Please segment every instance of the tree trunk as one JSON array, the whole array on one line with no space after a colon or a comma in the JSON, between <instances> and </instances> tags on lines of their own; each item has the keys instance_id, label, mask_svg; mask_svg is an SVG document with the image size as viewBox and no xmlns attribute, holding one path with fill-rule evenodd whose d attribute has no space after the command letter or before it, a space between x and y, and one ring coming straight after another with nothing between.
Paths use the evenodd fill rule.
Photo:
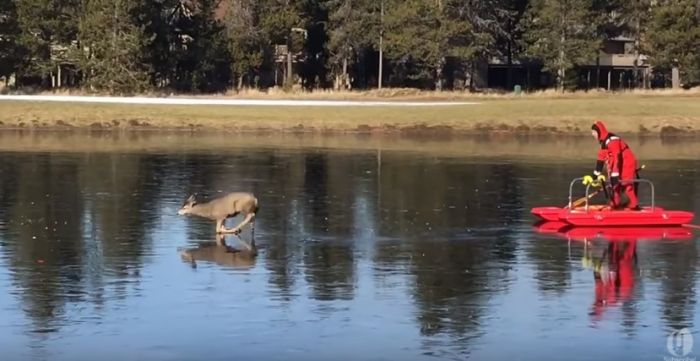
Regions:
<instances>
[{"instance_id":1,"label":"tree trunk","mask_svg":"<svg viewBox=\"0 0 700 361\"><path fill-rule=\"evenodd\" d=\"M564 87L565 69L561 65L559 69L558 72L558 91L563 93L564 91Z\"/></svg>"},{"instance_id":2,"label":"tree trunk","mask_svg":"<svg viewBox=\"0 0 700 361\"><path fill-rule=\"evenodd\" d=\"M442 91L443 85L443 81L442 76L444 64L444 58L441 58L438 63L436 67L436 74L435 89L438 91Z\"/></svg>"},{"instance_id":3,"label":"tree trunk","mask_svg":"<svg viewBox=\"0 0 700 361\"><path fill-rule=\"evenodd\" d=\"M558 88L560 92L564 91L565 68L564 64L565 56L565 52L564 48L566 43L565 22L563 18L561 19L562 23L560 25L561 27L558 60L558 69L557 73L558 79Z\"/></svg>"},{"instance_id":4,"label":"tree trunk","mask_svg":"<svg viewBox=\"0 0 700 361\"><path fill-rule=\"evenodd\" d=\"M512 43L510 39L508 39L507 48L507 86L508 90L513 89L513 73L512 52Z\"/></svg>"},{"instance_id":5,"label":"tree trunk","mask_svg":"<svg viewBox=\"0 0 700 361\"><path fill-rule=\"evenodd\" d=\"M638 65L640 57L639 50L640 41L639 40L640 24L640 20L638 16L637 16L635 24L634 52L633 73L633 88L638 88L639 86Z\"/></svg>"},{"instance_id":6,"label":"tree trunk","mask_svg":"<svg viewBox=\"0 0 700 361\"><path fill-rule=\"evenodd\" d=\"M343 85L343 87L346 91L349 87L348 74L347 70L348 66L348 60L346 56L343 60L342 73Z\"/></svg>"},{"instance_id":7,"label":"tree trunk","mask_svg":"<svg viewBox=\"0 0 700 361\"><path fill-rule=\"evenodd\" d=\"M292 55L291 50L291 43L292 42L288 41L287 54L287 68L286 73L285 86L291 88L293 85Z\"/></svg>"},{"instance_id":8,"label":"tree trunk","mask_svg":"<svg viewBox=\"0 0 700 361\"><path fill-rule=\"evenodd\" d=\"M242 88L243 86L243 75L241 74L239 74L237 81L237 88L236 88L239 92Z\"/></svg>"}]
</instances>

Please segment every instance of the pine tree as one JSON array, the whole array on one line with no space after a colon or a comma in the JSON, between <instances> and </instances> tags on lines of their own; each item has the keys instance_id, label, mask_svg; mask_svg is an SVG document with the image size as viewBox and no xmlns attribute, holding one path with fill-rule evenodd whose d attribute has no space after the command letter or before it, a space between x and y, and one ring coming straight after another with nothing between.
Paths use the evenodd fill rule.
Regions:
<instances>
[{"instance_id":1,"label":"pine tree","mask_svg":"<svg viewBox=\"0 0 700 361\"><path fill-rule=\"evenodd\" d=\"M519 59L522 52L522 41L523 33L522 29L518 26L527 8L528 0L501 0L485 8L495 13L495 20L489 21L481 21L487 24L493 24L494 30L493 43L485 45L487 49L505 59L506 64L508 64L508 73L507 80L508 88L511 88L513 84L513 70L512 65L516 59Z\"/></svg>"},{"instance_id":2,"label":"pine tree","mask_svg":"<svg viewBox=\"0 0 700 361\"><path fill-rule=\"evenodd\" d=\"M523 42L526 56L543 61L544 70L554 72L557 77L557 86L560 91L564 90L567 72L577 64L594 60L600 45L600 41L596 35L596 26L591 9L591 0L533 0L530 4L522 21L524 31Z\"/></svg>"},{"instance_id":3,"label":"pine tree","mask_svg":"<svg viewBox=\"0 0 700 361\"><path fill-rule=\"evenodd\" d=\"M215 14L219 0L200 0L192 10L192 16L189 20L189 30L188 35L191 40L187 46L184 58L177 72L184 75L179 80L179 84L186 86L180 89L197 92L224 90L230 83L230 64L229 44L224 26Z\"/></svg>"},{"instance_id":4,"label":"pine tree","mask_svg":"<svg viewBox=\"0 0 700 361\"><path fill-rule=\"evenodd\" d=\"M660 72L665 73L676 66L680 69L681 82L689 86L700 83L700 34L700 5L694 0L677 0L673 1L661 1L653 6L648 35L648 43L653 66Z\"/></svg>"},{"instance_id":5,"label":"pine tree","mask_svg":"<svg viewBox=\"0 0 700 361\"><path fill-rule=\"evenodd\" d=\"M17 44L27 51L25 58L21 65L21 71L23 75L38 76L46 81L49 74L56 70L58 60L54 50L61 48L66 49L71 47L76 39L78 30L75 20L80 12L80 0L16 0L17 21L21 32Z\"/></svg>"},{"instance_id":6,"label":"pine tree","mask_svg":"<svg viewBox=\"0 0 700 361\"><path fill-rule=\"evenodd\" d=\"M340 88L342 83L349 84L349 67L353 65L359 52L370 47L375 43L374 39L377 35L375 24L371 11L373 1L361 0L330 0L325 4L329 12L328 27L328 49L331 55L329 60L331 68L335 76L335 88Z\"/></svg>"},{"instance_id":7,"label":"pine tree","mask_svg":"<svg viewBox=\"0 0 700 361\"><path fill-rule=\"evenodd\" d=\"M462 2L449 0L408 0L404 1L394 0L387 1L386 24L386 39L388 56L396 61L411 61L418 65L419 71L409 77L415 78L428 76L434 80L436 90L441 90L443 81L443 69L448 56L464 59L472 57L477 50L476 46L478 42L474 37L473 28L466 19L466 15L462 7Z\"/></svg>"},{"instance_id":8,"label":"pine tree","mask_svg":"<svg viewBox=\"0 0 700 361\"><path fill-rule=\"evenodd\" d=\"M83 9L83 14L79 26L79 37L81 46L84 51L81 66L87 81L86 85L93 89L104 90L118 94L123 93L142 92L150 87L149 67L143 58L148 39L144 33L143 28L135 25L132 15L132 11L137 8L137 0L87 0Z\"/></svg>"},{"instance_id":9,"label":"pine tree","mask_svg":"<svg viewBox=\"0 0 700 361\"><path fill-rule=\"evenodd\" d=\"M232 58L231 70L236 79L236 88L240 90L243 86L247 78L247 86L259 86L255 81L251 82L250 75L254 75L254 79L259 79L259 72L263 64L270 52L269 45L260 23L261 14L263 10L260 6L259 2L255 0L231 0L224 19L229 40L229 48Z\"/></svg>"},{"instance_id":10,"label":"pine tree","mask_svg":"<svg viewBox=\"0 0 700 361\"><path fill-rule=\"evenodd\" d=\"M135 24L143 28L144 34L149 34L150 39L143 51L143 59L148 65L151 70L150 74L151 78L150 83L159 88L169 87L176 76L176 66L178 59L174 51L179 48L181 41L179 35L179 29L176 25L179 17L182 13L182 4L180 0L153 0L149 1L138 1Z\"/></svg>"},{"instance_id":11,"label":"pine tree","mask_svg":"<svg viewBox=\"0 0 700 361\"><path fill-rule=\"evenodd\" d=\"M9 77L16 72L23 54L17 43L20 32L19 25L17 21L17 16L15 2L12 0L0 0L0 77L4 77L7 84Z\"/></svg>"},{"instance_id":12,"label":"pine tree","mask_svg":"<svg viewBox=\"0 0 700 361\"><path fill-rule=\"evenodd\" d=\"M286 45L288 50L287 64L285 68L285 88L291 88L293 81L292 54L303 52L308 33L306 31L308 18L303 16L302 6L304 5L301 0L262 0L258 2L265 11L261 15L260 23L264 36L269 42L271 48L277 45Z\"/></svg>"}]
</instances>

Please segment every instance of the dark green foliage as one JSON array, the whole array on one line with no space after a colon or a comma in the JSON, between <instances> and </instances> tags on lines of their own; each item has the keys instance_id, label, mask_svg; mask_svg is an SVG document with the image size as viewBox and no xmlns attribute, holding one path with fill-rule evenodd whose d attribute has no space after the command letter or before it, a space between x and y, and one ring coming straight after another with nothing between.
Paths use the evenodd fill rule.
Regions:
<instances>
[{"instance_id":1,"label":"dark green foliage","mask_svg":"<svg viewBox=\"0 0 700 361\"><path fill-rule=\"evenodd\" d=\"M652 62L660 72L667 72L674 66L679 67L682 84L691 85L700 83L700 9L700 4L695 0L677 0L675 1L663 1L653 7L648 34L649 47L652 51Z\"/></svg>"},{"instance_id":2,"label":"dark green foliage","mask_svg":"<svg viewBox=\"0 0 700 361\"><path fill-rule=\"evenodd\" d=\"M475 54L483 40L479 32L475 32L473 27L466 17L467 13L463 10L461 1L442 0L436 1L416 0L396 1L387 1L389 7L386 15L387 43L388 56L398 62L410 61L418 66L417 72L411 75L417 77L432 76L435 81L435 88L442 89L442 72L447 57L454 57L468 59Z\"/></svg>"},{"instance_id":3,"label":"dark green foliage","mask_svg":"<svg viewBox=\"0 0 700 361\"><path fill-rule=\"evenodd\" d=\"M14 0L0 0L0 77L6 78L15 72L23 56L23 52L17 42L20 34L20 29L17 20L17 12Z\"/></svg>"},{"instance_id":4,"label":"dark green foliage","mask_svg":"<svg viewBox=\"0 0 700 361\"><path fill-rule=\"evenodd\" d=\"M594 60L600 45L600 39L596 36L595 17L591 10L592 6L591 0L532 0L524 16L523 23L524 34L523 41L526 55L542 61L544 69L556 74L558 87L560 91L564 89L568 71L578 63L590 62Z\"/></svg>"},{"instance_id":5,"label":"dark green foliage","mask_svg":"<svg viewBox=\"0 0 700 361\"><path fill-rule=\"evenodd\" d=\"M81 0L15 0L17 23L20 30L16 42L25 52L20 67L21 72L26 76L36 76L45 79L47 75L54 70L59 60L65 60L68 51L74 46L78 30L78 25L76 19L79 15L81 10Z\"/></svg>"},{"instance_id":6,"label":"dark green foliage","mask_svg":"<svg viewBox=\"0 0 700 361\"><path fill-rule=\"evenodd\" d=\"M257 0L233 0L226 9L225 24L229 40L228 45L231 56L231 70L236 79L236 88L257 86L256 79L260 79L260 71L266 59L270 55L268 47L268 39L262 28L260 21L263 10Z\"/></svg>"},{"instance_id":7,"label":"dark green foliage","mask_svg":"<svg viewBox=\"0 0 700 361\"><path fill-rule=\"evenodd\" d=\"M85 83L90 89L101 90L119 94L145 91L150 87L149 80L149 66L144 60L144 50L149 40L141 27L137 26L132 20L132 13L136 7L136 0L88 0L85 4L79 26L79 42L84 50L80 52L82 56L81 66L85 76Z\"/></svg>"},{"instance_id":8,"label":"dark green foliage","mask_svg":"<svg viewBox=\"0 0 700 361\"><path fill-rule=\"evenodd\" d=\"M632 85L646 85L636 67L645 63L644 54L651 60L656 76L669 81L672 68L678 67L683 85L700 84L700 6L695 0L262 0L0 0L0 77L16 76L18 83L46 88L53 86L78 86L98 91L129 93L157 90L198 93L245 87L263 88L274 85L290 88L297 83L308 89L331 86L359 88L377 85L379 58L383 61L383 78L393 86L414 86L439 89L453 86L457 78L473 86L478 69L494 58L505 64L525 64L530 72L541 64L544 72L555 76L560 90L579 81L577 73L582 64L594 64L604 41L620 37L631 38L627 51L635 57ZM292 55L291 74L286 57L275 53L286 46ZM510 88L514 80L509 67L506 82L504 73L502 83ZM55 81L60 71L68 81Z\"/></svg>"}]
</instances>

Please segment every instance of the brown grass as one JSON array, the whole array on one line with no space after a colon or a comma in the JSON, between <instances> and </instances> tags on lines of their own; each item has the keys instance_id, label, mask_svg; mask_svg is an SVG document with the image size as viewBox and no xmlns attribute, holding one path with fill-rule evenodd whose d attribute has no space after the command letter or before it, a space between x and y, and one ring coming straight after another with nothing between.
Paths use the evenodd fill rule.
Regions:
<instances>
[{"instance_id":1,"label":"brown grass","mask_svg":"<svg viewBox=\"0 0 700 361\"><path fill-rule=\"evenodd\" d=\"M494 131L534 133L559 132L585 134L595 119L604 119L613 131L628 133L656 133L692 134L700 131L700 92L669 92L627 93L615 95L597 93L560 95L545 93L517 97L507 96L480 96L480 105L461 105L430 107L328 107L141 105L29 102L0 100L0 126L16 128L62 128L79 127L83 128L154 129L214 129L234 132L257 130L331 132L418 132L449 133ZM351 95L359 97L371 97L372 92L366 92ZM408 95L393 94L393 99L405 99ZM310 97L323 97L322 92ZM433 93L434 98L443 93ZM474 100L473 93L469 99Z\"/></svg>"},{"instance_id":2,"label":"brown grass","mask_svg":"<svg viewBox=\"0 0 700 361\"><path fill-rule=\"evenodd\" d=\"M458 91L439 91L423 90L412 88L389 88L354 91L342 90L338 91L322 89L309 91L301 89L296 89L289 91L276 87L265 90L249 89L236 90L231 89L223 93L211 95L183 94L176 94L164 92L156 92L141 94L141 96L161 97L218 98L273 99L343 100L410 100L414 101L423 100L468 100L534 98L562 99L597 98L613 96L624 97L652 96L656 97L681 96L700 96L700 86L688 90L680 89L637 89L621 91L607 91L603 89L584 91L559 92L553 89L524 92L518 96L510 91L491 90L482 92ZM51 91L43 91L38 93L44 95L95 95L80 89L62 89ZM27 92L17 91L18 95Z\"/></svg>"}]
</instances>

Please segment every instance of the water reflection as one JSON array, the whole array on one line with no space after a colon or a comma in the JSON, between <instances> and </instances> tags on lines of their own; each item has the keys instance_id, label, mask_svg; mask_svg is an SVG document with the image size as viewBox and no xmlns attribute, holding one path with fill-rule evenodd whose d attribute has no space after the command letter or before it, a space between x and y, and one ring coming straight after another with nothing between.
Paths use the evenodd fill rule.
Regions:
<instances>
[{"instance_id":1,"label":"water reflection","mask_svg":"<svg viewBox=\"0 0 700 361\"><path fill-rule=\"evenodd\" d=\"M565 203L568 181L591 164L556 165L436 158L393 152L280 151L263 149L239 154L0 153L0 284L10 291L0 298L0 314L22 315L23 320L0 330L0 335L42 332L73 343L100 339L108 349L116 345L98 338L107 329L121 335L140 335L140 344L187 355L195 349L182 330L177 343L155 333L162 319L178 319L212 343L212 357L219 360L232 355L225 342L233 334L244 343L254 341L245 335L262 334L279 341L263 350L233 352L239 356L308 356L312 353L284 354L284 350L298 350L311 334L337 345L357 337L371 350L392 342L363 334L368 329L395 330L395 355L475 356L486 347L499 347L488 335L508 335L510 317L521 317L500 307L512 296L522 300L524 313L536 313L546 306L551 317L575 324L597 320L600 329L621 309L625 335L644 333L640 325L662 320L665 328L694 327L698 253L695 241L638 244L634 239L577 250L604 266L590 268L570 256L573 247L568 242L530 233L530 206ZM178 218L175 212L184 197L195 192L204 198L235 190L253 191L261 202L256 224L257 253L251 254L231 236L220 247L210 221ZM684 196L659 195L666 208L698 209L699 188L694 181L678 182L680 168L684 179L695 179L699 162L647 162L656 186ZM556 328L557 323L542 316L542 334ZM568 337L586 337L591 331L574 329ZM572 308L592 311L565 317ZM65 350L47 340L40 342L56 350ZM2 311L16 301L22 309ZM554 299L567 299L568 305L551 304ZM216 277L235 269L234 277ZM574 297L581 288L588 293ZM186 265L198 266L194 273Z\"/></svg>"},{"instance_id":2,"label":"water reflection","mask_svg":"<svg viewBox=\"0 0 700 361\"><path fill-rule=\"evenodd\" d=\"M626 335L636 335L639 318L639 305L638 298L643 296L645 283L661 282L661 290L657 295L661 297L662 311L660 318L665 321L667 329L678 329L693 326L693 316L687 312L694 312L695 288L695 276L688 277L676 274L681 268L688 272L693 272L695 255L687 257L680 257L685 248L695 249L694 235L691 229L679 226L669 227L570 227L557 222L541 222L534 227L536 232L555 235L568 241L571 253L571 242L583 243L581 262L583 268L591 272L594 283L595 296L589 314L593 326L597 328L605 316L615 309L620 309L622 313L621 323ZM670 262L660 275L655 271L641 273L638 246L641 241L647 250L640 261L654 267ZM686 264L679 266L672 266L674 258L683 259ZM668 292L684 295L682 297L672 296ZM683 280L677 282L671 279Z\"/></svg>"},{"instance_id":3,"label":"water reflection","mask_svg":"<svg viewBox=\"0 0 700 361\"><path fill-rule=\"evenodd\" d=\"M218 235L216 241L206 242L199 242L197 247L188 248L181 251L180 255L183 260L188 263L195 269L198 262L207 262L215 264L219 266L240 269L251 269L255 266L257 253L257 249L254 242L250 245L245 242L242 249L228 245L224 235ZM241 238L235 237L230 237L238 240Z\"/></svg>"}]
</instances>

